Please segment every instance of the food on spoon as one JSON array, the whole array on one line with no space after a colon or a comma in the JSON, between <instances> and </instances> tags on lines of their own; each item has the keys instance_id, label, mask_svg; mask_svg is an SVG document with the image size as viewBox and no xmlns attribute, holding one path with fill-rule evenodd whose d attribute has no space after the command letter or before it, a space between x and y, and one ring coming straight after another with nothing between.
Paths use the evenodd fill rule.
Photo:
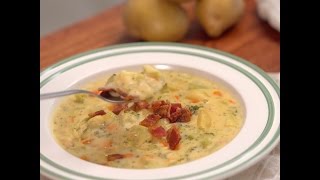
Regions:
<instances>
[{"instance_id":1,"label":"food on spoon","mask_svg":"<svg viewBox=\"0 0 320 180\"><path fill-rule=\"evenodd\" d=\"M144 70L141 72L135 72L123 70L120 72L112 75L105 86L100 90L111 90L123 97L129 99L135 99L144 100L149 98L159 91L164 87L165 83L161 77L159 71L153 67L149 65L150 66L144 66Z\"/></svg>"},{"instance_id":2,"label":"food on spoon","mask_svg":"<svg viewBox=\"0 0 320 180\"><path fill-rule=\"evenodd\" d=\"M145 65L142 72L124 70L117 73L108 81L108 88L119 89L139 99L134 102L128 102L121 104L113 104L102 101L89 95L82 95L79 102L77 95L64 98L55 111L52 122L52 128L54 136L59 144L68 152L87 161L107 166L125 168L144 169L166 167L192 161L211 154L229 143L237 134L240 130L244 120L242 107L238 99L224 86L213 81L191 74L173 70L159 70L149 65ZM109 77L102 77L84 85L83 89L96 92L100 87L104 85Z\"/></svg>"},{"instance_id":3,"label":"food on spoon","mask_svg":"<svg viewBox=\"0 0 320 180\"><path fill-rule=\"evenodd\" d=\"M189 25L188 17L185 11L179 4L165 0L128 0L125 6L123 19L129 33L133 36L144 40L151 41L177 41L183 38L187 32Z\"/></svg>"},{"instance_id":4,"label":"food on spoon","mask_svg":"<svg viewBox=\"0 0 320 180\"><path fill-rule=\"evenodd\" d=\"M244 1L242 0L198 0L196 4L196 13L200 23L205 30L208 35L212 37L218 37L221 35L228 29L237 23L240 19L244 11Z\"/></svg>"}]
</instances>

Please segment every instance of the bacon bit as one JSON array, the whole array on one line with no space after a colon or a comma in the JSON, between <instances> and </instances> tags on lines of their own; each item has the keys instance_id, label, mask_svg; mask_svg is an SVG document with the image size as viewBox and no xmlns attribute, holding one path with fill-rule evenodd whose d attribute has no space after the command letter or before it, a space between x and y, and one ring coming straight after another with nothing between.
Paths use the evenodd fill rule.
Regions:
<instances>
[{"instance_id":1,"label":"bacon bit","mask_svg":"<svg viewBox=\"0 0 320 180\"><path fill-rule=\"evenodd\" d=\"M231 100L227 100L232 104L236 104L235 103L234 101L230 99Z\"/></svg>"},{"instance_id":2,"label":"bacon bit","mask_svg":"<svg viewBox=\"0 0 320 180\"><path fill-rule=\"evenodd\" d=\"M222 94L220 91L214 91L213 94L217 96L220 96L221 98Z\"/></svg>"},{"instance_id":3,"label":"bacon bit","mask_svg":"<svg viewBox=\"0 0 320 180\"><path fill-rule=\"evenodd\" d=\"M165 137L166 135L166 130L161 126L157 127L149 128L149 130L152 135L153 136L158 138Z\"/></svg>"},{"instance_id":4,"label":"bacon bit","mask_svg":"<svg viewBox=\"0 0 320 180\"><path fill-rule=\"evenodd\" d=\"M147 127L151 127L153 126L160 120L161 116L156 114L150 114L152 115L148 115L144 120L140 122L140 125Z\"/></svg>"},{"instance_id":5,"label":"bacon bit","mask_svg":"<svg viewBox=\"0 0 320 180\"><path fill-rule=\"evenodd\" d=\"M112 112L117 115L123 110L127 109L128 107L129 106L125 103L121 103L123 104L114 104L113 107Z\"/></svg>"},{"instance_id":6,"label":"bacon bit","mask_svg":"<svg viewBox=\"0 0 320 180\"><path fill-rule=\"evenodd\" d=\"M154 113L159 115L163 118L166 118L170 116L170 111L169 113L170 105L171 104L166 104L168 105L163 105L159 107L155 112L154 110Z\"/></svg>"},{"instance_id":7,"label":"bacon bit","mask_svg":"<svg viewBox=\"0 0 320 180\"><path fill-rule=\"evenodd\" d=\"M81 143L84 144L90 144L92 141L92 139L84 139L86 140L82 140Z\"/></svg>"},{"instance_id":8,"label":"bacon bit","mask_svg":"<svg viewBox=\"0 0 320 180\"><path fill-rule=\"evenodd\" d=\"M159 110L159 109L162 105L166 105L167 103L165 101L161 100L162 101L156 101L151 104L151 108L153 111L154 112L158 110Z\"/></svg>"},{"instance_id":9,"label":"bacon bit","mask_svg":"<svg viewBox=\"0 0 320 180\"><path fill-rule=\"evenodd\" d=\"M168 144L169 142L169 147L171 150L175 150L177 147L181 139L181 135L180 137L179 131L176 126L172 126L167 132L167 137L166 137Z\"/></svg>"},{"instance_id":10,"label":"bacon bit","mask_svg":"<svg viewBox=\"0 0 320 180\"><path fill-rule=\"evenodd\" d=\"M107 156L107 161L114 161L115 160L124 158L125 156L121 154L112 154Z\"/></svg>"},{"instance_id":11,"label":"bacon bit","mask_svg":"<svg viewBox=\"0 0 320 180\"><path fill-rule=\"evenodd\" d=\"M144 109L148 109L149 107L149 103L146 101L141 101L137 102L134 102L133 106L132 107L131 106L132 110L136 111L136 112L141 110Z\"/></svg>"},{"instance_id":12,"label":"bacon bit","mask_svg":"<svg viewBox=\"0 0 320 180\"><path fill-rule=\"evenodd\" d=\"M191 118L192 113L187 109L186 108L182 108L182 105L179 103L171 103L163 101L157 101L153 103L152 103L151 107L153 111L154 114L157 114L161 116L161 118L166 118L168 119L170 123L179 122L189 122Z\"/></svg>"},{"instance_id":13,"label":"bacon bit","mask_svg":"<svg viewBox=\"0 0 320 180\"><path fill-rule=\"evenodd\" d=\"M171 104L170 113L172 113L177 112L175 111L179 108L182 108L181 104L179 103L173 103Z\"/></svg>"},{"instance_id":14,"label":"bacon bit","mask_svg":"<svg viewBox=\"0 0 320 180\"><path fill-rule=\"evenodd\" d=\"M181 111L181 115L178 119L177 121L180 122L189 122L191 119L192 114L190 110L186 108L182 108Z\"/></svg>"},{"instance_id":15,"label":"bacon bit","mask_svg":"<svg viewBox=\"0 0 320 180\"><path fill-rule=\"evenodd\" d=\"M100 111L97 111L93 113L89 113L88 115L91 119L92 118L96 116L101 115L101 116L106 114L107 113L103 110L98 110Z\"/></svg>"},{"instance_id":16,"label":"bacon bit","mask_svg":"<svg viewBox=\"0 0 320 180\"><path fill-rule=\"evenodd\" d=\"M182 107L180 103L172 103L170 109L170 115L168 117L168 121L169 119L170 123L172 123L176 122L179 117L180 117L181 113L181 109Z\"/></svg>"},{"instance_id":17,"label":"bacon bit","mask_svg":"<svg viewBox=\"0 0 320 180\"><path fill-rule=\"evenodd\" d=\"M88 157L85 155L84 155L80 157L82 160L88 161Z\"/></svg>"},{"instance_id":18,"label":"bacon bit","mask_svg":"<svg viewBox=\"0 0 320 180\"><path fill-rule=\"evenodd\" d=\"M180 119L181 115L181 108L177 107L175 111L172 113L171 114L169 119L168 117L168 119L170 123L173 123L179 120L177 119Z\"/></svg>"}]
</instances>

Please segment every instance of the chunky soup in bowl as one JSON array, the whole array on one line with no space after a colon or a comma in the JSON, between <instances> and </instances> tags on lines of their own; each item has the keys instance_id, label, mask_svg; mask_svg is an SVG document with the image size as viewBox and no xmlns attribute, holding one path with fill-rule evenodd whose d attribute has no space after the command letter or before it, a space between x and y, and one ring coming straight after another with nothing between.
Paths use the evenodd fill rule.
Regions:
<instances>
[{"instance_id":1,"label":"chunky soup in bowl","mask_svg":"<svg viewBox=\"0 0 320 180\"><path fill-rule=\"evenodd\" d=\"M195 160L213 153L229 143L239 132L244 122L244 113L240 102L230 90L221 84L190 73L170 70L159 70L149 65L144 65L142 72L123 70L107 77L101 77L91 82L85 84L82 88L99 94L107 91L111 91L128 99L128 103L118 104L107 103L93 96L82 94L75 95L64 98L56 108L52 121L52 131L57 142L67 151L75 156L87 161L111 167L141 169L167 167Z\"/></svg>"}]
</instances>

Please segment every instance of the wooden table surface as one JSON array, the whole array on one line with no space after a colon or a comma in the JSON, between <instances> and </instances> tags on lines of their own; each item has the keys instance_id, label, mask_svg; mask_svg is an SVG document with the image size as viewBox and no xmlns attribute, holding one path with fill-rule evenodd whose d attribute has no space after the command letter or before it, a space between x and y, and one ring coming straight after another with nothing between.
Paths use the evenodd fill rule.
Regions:
<instances>
[{"instance_id":1,"label":"wooden table surface","mask_svg":"<svg viewBox=\"0 0 320 180\"><path fill-rule=\"evenodd\" d=\"M255 0L246 0L246 8L245 13L240 22L234 27L225 33L222 37L215 39L208 37L195 19L192 2L184 5L187 10L192 23L187 36L180 42L184 43L195 44L218 49L228 52L243 58L257 65L266 71L271 72L276 72L280 71L280 33L271 28L267 23L259 19L257 13ZM41 38L40 43L40 66L41 70L63 59L82 52L112 45L140 41L129 36L122 22L122 15L123 5L118 5L95 16L77 23L71 26Z\"/></svg>"}]
</instances>

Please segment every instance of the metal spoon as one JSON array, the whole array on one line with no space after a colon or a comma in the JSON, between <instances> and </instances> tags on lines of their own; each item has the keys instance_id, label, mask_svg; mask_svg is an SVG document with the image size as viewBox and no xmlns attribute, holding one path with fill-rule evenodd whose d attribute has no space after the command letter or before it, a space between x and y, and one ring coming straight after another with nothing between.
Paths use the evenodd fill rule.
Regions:
<instances>
[{"instance_id":1,"label":"metal spoon","mask_svg":"<svg viewBox=\"0 0 320 180\"><path fill-rule=\"evenodd\" d=\"M102 100L112 103L123 103L126 101L120 97L113 96L108 92L104 93L99 95L89 91L84 90L80 90L74 89L76 90L69 90L57 92L42 94L40 94L40 98L41 100L44 99L56 98L57 97L65 96L69 95L82 93L83 94L89 94L97 97L101 99Z\"/></svg>"}]
</instances>

